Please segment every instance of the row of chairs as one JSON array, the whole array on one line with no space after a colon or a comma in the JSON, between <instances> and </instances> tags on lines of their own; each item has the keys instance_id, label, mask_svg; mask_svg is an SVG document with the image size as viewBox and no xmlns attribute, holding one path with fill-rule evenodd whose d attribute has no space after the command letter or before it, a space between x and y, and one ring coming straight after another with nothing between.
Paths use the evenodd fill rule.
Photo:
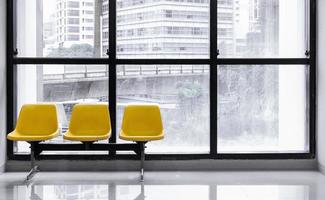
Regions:
<instances>
[{"instance_id":1,"label":"row of chairs","mask_svg":"<svg viewBox=\"0 0 325 200\"><path fill-rule=\"evenodd\" d=\"M39 171L39 167L35 163L35 147L39 142L53 139L60 134L58 122L57 112L55 104L27 104L22 106L15 130L7 135L7 139L14 141L25 141L30 143L31 147L31 170L27 176L26 180L28 181ZM154 140L159 140L164 138L164 134L159 105L127 105L125 108L123 117L121 130L119 135L120 139L137 142L140 146L141 160L141 181L144 181L144 169L145 151L144 151L146 142ZM73 107L68 130L64 134L64 139L74 141L79 141L85 143L91 143L96 141L109 139L111 135L111 126L109 110L107 104L78 104Z\"/></svg>"}]
</instances>

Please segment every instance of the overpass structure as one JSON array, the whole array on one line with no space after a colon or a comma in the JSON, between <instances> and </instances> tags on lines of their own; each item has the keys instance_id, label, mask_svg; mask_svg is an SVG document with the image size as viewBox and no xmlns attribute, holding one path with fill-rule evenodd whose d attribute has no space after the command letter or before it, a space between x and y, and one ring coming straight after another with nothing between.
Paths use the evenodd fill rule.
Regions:
<instances>
[{"instance_id":1,"label":"overpass structure","mask_svg":"<svg viewBox=\"0 0 325 200\"><path fill-rule=\"evenodd\" d=\"M207 74L209 73L209 65L129 65L125 66L117 66L117 79L126 79L142 77L155 77L178 76L189 76ZM79 66L77 70L70 70L72 71L65 70L60 73L43 74L43 84L51 84L71 82L96 81L107 80L109 75L109 67L107 66L91 66L91 70L88 66Z\"/></svg>"}]
</instances>

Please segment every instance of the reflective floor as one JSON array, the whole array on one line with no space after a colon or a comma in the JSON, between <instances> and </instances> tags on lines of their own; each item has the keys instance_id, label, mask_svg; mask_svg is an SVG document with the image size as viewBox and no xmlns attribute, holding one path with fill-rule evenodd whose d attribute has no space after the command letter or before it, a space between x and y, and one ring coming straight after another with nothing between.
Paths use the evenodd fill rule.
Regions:
<instances>
[{"instance_id":1,"label":"reflective floor","mask_svg":"<svg viewBox=\"0 0 325 200\"><path fill-rule=\"evenodd\" d=\"M325 177L317 172L308 171L304 172L300 171L288 172L284 171L270 172L262 172L147 172L145 175L145 181L142 185L139 181L139 174L135 172L80 172L52 173L42 172L37 174L28 186L24 181L26 173L6 173L0 175L0 199L6 199L23 200L27 199L36 200L51 200L55 199L62 200L102 200L106 199L113 200L184 200L272 200L318 200L325 199Z\"/></svg>"}]
</instances>

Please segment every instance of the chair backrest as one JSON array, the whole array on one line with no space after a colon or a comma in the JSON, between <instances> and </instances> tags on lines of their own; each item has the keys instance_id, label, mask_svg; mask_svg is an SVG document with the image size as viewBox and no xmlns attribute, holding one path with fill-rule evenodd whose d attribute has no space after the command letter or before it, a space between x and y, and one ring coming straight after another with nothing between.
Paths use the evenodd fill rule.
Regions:
<instances>
[{"instance_id":1,"label":"chair backrest","mask_svg":"<svg viewBox=\"0 0 325 200\"><path fill-rule=\"evenodd\" d=\"M85 135L103 135L108 134L111 130L110 116L109 113L108 105L104 104L78 104L73 107L73 109L69 126L69 131L74 134Z\"/></svg>"},{"instance_id":2,"label":"chair backrest","mask_svg":"<svg viewBox=\"0 0 325 200\"><path fill-rule=\"evenodd\" d=\"M143 105L128 105L125 107L123 119L122 124L122 131L129 135L135 135L133 136L139 135L144 136L142 135L151 136L161 134L163 130L163 126L161 116L160 109L158 105L145 104Z\"/></svg>"},{"instance_id":3,"label":"chair backrest","mask_svg":"<svg viewBox=\"0 0 325 200\"><path fill-rule=\"evenodd\" d=\"M20 111L16 127L16 130L22 134L27 133L25 134L32 135L30 134L41 135L47 135L52 134L58 130L58 123L57 112L55 104L26 104L24 105L23 105Z\"/></svg>"}]
</instances>

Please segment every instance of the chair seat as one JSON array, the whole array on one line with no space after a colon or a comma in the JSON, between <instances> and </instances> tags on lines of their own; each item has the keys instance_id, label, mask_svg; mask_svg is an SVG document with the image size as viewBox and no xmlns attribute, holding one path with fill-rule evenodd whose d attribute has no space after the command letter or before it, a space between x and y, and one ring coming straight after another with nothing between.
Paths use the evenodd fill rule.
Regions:
<instances>
[{"instance_id":1,"label":"chair seat","mask_svg":"<svg viewBox=\"0 0 325 200\"><path fill-rule=\"evenodd\" d=\"M93 142L95 141L108 139L111 135L111 132L110 132L106 134L97 134L99 135L93 134L75 134L69 131L67 131L64 135L64 139L69 140L75 141L88 142Z\"/></svg>"},{"instance_id":2,"label":"chair seat","mask_svg":"<svg viewBox=\"0 0 325 200\"><path fill-rule=\"evenodd\" d=\"M49 134L35 134L21 133L15 130L7 135L7 137L9 140L16 141L40 141L49 140L54 138L58 136L59 134L59 130L56 131L56 132Z\"/></svg>"},{"instance_id":3,"label":"chair seat","mask_svg":"<svg viewBox=\"0 0 325 200\"><path fill-rule=\"evenodd\" d=\"M164 138L164 133L162 132L155 134L145 135L135 134L131 134L125 133L125 132L121 130L120 133L119 138L124 140L133 141L149 141L160 140Z\"/></svg>"}]
</instances>

